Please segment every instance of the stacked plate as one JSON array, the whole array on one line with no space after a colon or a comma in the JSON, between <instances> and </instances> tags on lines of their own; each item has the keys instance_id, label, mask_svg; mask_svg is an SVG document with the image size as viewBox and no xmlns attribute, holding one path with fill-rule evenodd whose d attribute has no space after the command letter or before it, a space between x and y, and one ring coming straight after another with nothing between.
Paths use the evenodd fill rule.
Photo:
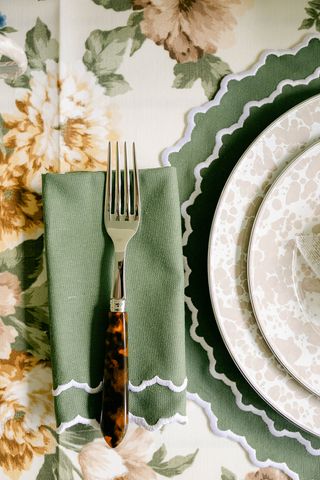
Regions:
<instances>
[{"instance_id":1,"label":"stacked plate","mask_svg":"<svg viewBox=\"0 0 320 480\"><path fill-rule=\"evenodd\" d=\"M214 216L210 235L208 265L211 298L217 322L224 340L234 360L246 378L259 394L280 413L303 429L320 436L320 215L320 141L320 96L316 96L292 109L274 122L258 137L240 159L226 183Z\"/></svg>"}]
</instances>

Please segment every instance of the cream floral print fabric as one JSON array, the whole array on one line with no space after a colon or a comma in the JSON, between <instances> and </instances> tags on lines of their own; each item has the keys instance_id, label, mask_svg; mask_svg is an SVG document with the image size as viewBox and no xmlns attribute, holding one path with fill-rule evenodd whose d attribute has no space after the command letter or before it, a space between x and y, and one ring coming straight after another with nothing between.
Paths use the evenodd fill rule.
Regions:
<instances>
[{"instance_id":1,"label":"cream floral print fabric","mask_svg":"<svg viewBox=\"0 0 320 480\"><path fill-rule=\"evenodd\" d=\"M171 425L154 434L131 424L127 438L116 451L109 450L92 427L84 427L81 436L68 431L58 437L55 431L51 378L46 274L44 269L41 175L46 172L63 172L104 169L107 140L123 139L124 132L136 123L145 132L150 122L143 123L144 111L140 93L150 91L149 79L156 65L161 73L153 94L155 122L151 122L154 142L147 143L146 153L142 152L143 166L155 166L162 149L181 136L186 112L214 95L222 77L231 71L248 67L263 49L271 47L288 47L300 38L298 28L318 29L318 2L283 2L293 10L296 21L281 35L265 28L265 44L258 38L249 45L247 31L253 16L259 17L261 3L253 0L104 0L60 1L61 27L71 8L73 15L68 18L69 38L57 31L56 4L54 0L13 0L0 4L0 36L9 36L24 47L28 60L28 70L15 80L0 80L0 119L0 479L31 479L142 480L164 478L242 480L284 480L290 478L276 469L255 467L238 444L212 435L201 409L189 404L190 425L186 426ZM176 129L164 126L166 118L156 102L158 92L171 102L174 121L180 122ZM68 47L60 57L61 43L69 41L78 49L70 63ZM273 14L274 1L264 7ZM138 80L132 72L139 72Z\"/></svg>"}]
</instances>

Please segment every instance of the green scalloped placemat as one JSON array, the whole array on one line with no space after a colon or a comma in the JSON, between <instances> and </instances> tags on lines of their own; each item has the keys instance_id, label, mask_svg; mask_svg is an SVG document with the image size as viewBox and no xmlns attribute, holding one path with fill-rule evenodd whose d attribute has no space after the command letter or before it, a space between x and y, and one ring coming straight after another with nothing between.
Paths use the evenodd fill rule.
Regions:
<instances>
[{"instance_id":1,"label":"green scalloped placemat","mask_svg":"<svg viewBox=\"0 0 320 480\"><path fill-rule=\"evenodd\" d=\"M287 430L286 435L275 436L271 433L265 420L257 414L238 408L236 398L230 387L210 374L208 356L199 344L194 342L188 333L191 325L191 315L188 309L186 313L187 331L186 335L189 391L198 393L202 399L211 404L211 409L217 420L216 430L239 441L249 452L253 461L262 466L272 464L302 480L320 479L320 457L309 454L304 444L309 445L309 450L320 449L320 439L297 428L268 406L239 373L222 340L213 316L208 287L207 273L207 254L209 234L215 208L225 182L238 159L261 131L287 110L304 100L320 92L320 79L316 78L305 85L285 86L273 102L259 107L253 107L243 126L224 136L218 159L202 172L201 194L196 197L194 204L188 207L192 230L184 250L191 272L186 293L198 310L198 326L196 332L199 337L204 337L208 345L213 347L216 364L216 377L224 373L236 386L242 396L243 405L251 405L268 416L268 422L278 431ZM296 80L304 79L313 73L319 65L320 51L320 38L312 38L306 46L293 53L285 53L281 55L270 54L254 74L229 81L227 90L217 105L213 101L206 112L196 114L190 140L178 152L170 153L169 160L177 168L181 200L185 201L194 189L194 167L207 159L212 152L218 132L238 121L245 104L253 100L262 100L275 91L279 83L286 79ZM289 438L291 434L298 436L300 440Z\"/></svg>"},{"instance_id":2,"label":"green scalloped placemat","mask_svg":"<svg viewBox=\"0 0 320 480\"><path fill-rule=\"evenodd\" d=\"M305 46L289 53L279 54L271 53L257 63L262 65L258 68L253 67L249 74L239 79L231 79L227 85L228 89L217 105L214 100L207 103L206 111L197 113L194 117L194 125L191 136L191 141L186 142L179 151L170 153L169 159L171 164L177 168L181 203L188 199L194 188L194 168L201 162L205 160L211 155L215 142L216 134L222 129L230 126L238 120L242 113L244 106L250 101L263 99L272 93L281 81L287 79L296 80L305 78L314 72L319 65L320 53L320 37L312 37ZM262 125L255 125L256 135L267 125L267 121ZM286 97L283 112L290 108L290 99ZM300 98L296 101L291 98L291 105L299 104ZM315 91L305 95L305 99L319 92ZM236 150L235 159L239 159L238 150ZM222 90L226 83L222 80Z\"/></svg>"}]
</instances>

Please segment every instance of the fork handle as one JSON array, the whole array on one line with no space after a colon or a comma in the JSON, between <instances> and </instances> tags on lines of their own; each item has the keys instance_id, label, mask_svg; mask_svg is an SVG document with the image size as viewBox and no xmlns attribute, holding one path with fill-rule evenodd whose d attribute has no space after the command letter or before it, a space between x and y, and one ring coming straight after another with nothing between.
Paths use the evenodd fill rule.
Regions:
<instances>
[{"instance_id":1,"label":"fork handle","mask_svg":"<svg viewBox=\"0 0 320 480\"><path fill-rule=\"evenodd\" d=\"M125 435L128 425L128 356L127 333L127 312L112 312L110 311L108 315L109 320L106 333L105 346L106 347L105 354L102 407L100 426L105 440L110 447L114 448L121 442Z\"/></svg>"}]
</instances>

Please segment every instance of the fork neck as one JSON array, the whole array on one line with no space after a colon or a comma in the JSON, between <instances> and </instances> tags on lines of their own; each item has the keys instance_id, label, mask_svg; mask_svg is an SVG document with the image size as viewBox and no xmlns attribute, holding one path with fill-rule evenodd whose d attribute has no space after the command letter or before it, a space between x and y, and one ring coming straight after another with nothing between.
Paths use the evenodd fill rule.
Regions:
<instances>
[{"instance_id":1,"label":"fork neck","mask_svg":"<svg viewBox=\"0 0 320 480\"><path fill-rule=\"evenodd\" d=\"M124 312L126 309L126 296L125 277L124 273L125 261L125 257L124 252L115 252L114 268L113 281L113 290L112 297L110 301L110 312Z\"/></svg>"}]
</instances>

